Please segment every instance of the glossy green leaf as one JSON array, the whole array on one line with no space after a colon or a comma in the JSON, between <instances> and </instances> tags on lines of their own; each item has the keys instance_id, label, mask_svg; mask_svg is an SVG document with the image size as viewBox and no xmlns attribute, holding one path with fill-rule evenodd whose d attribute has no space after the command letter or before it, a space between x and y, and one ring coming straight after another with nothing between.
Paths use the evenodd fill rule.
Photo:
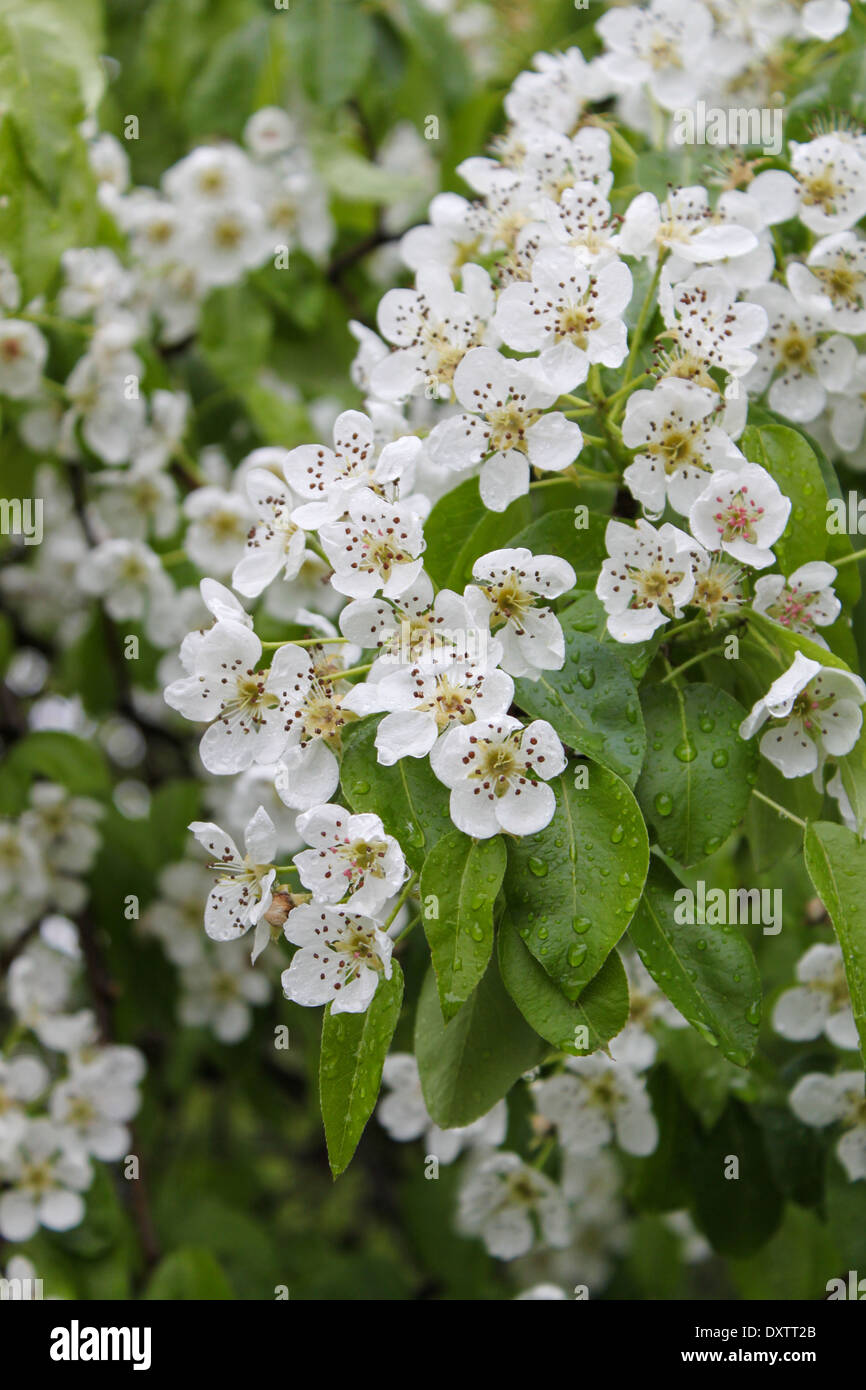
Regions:
<instances>
[{"instance_id":1,"label":"glossy green leaf","mask_svg":"<svg viewBox=\"0 0 866 1390\"><path fill-rule=\"evenodd\" d=\"M673 682L645 687L641 699L647 732L647 753L635 794L663 852L684 865L691 865L715 852L745 815L756 773L758 753L755 741L744 741L737 730L748 712L726 692L706 684Z\"/></svg>"},{"instance_id":2,"label":"glossy green leaf","mask_svg":"<svg viewBox=\"0 0 866 1390\"><path fill-rule=\"evenodd\" d=\"M552 783L557 799L556 815L544 830L511 843L505 889L514 926L527 947L569 999L576 1000L589 981L596 975L625 930L639 902L648 866L648 839L638 805L626 784L608 769L596 764L577 764Z\"/></svg>"},{"instance_id":3,"label":"glossy green leaf","mask_svg":"<svg viewBox=\"0 0 866 1390\"><path fill-rule=\"evenodd\" d=\"M391 980L381 979L366 1012L333 1014L329 1004L323 1019L319 1080L321 1105L330 1167L335 1178L348 1167L378 1097L383 1066L399 1017L403 994L403 977L399 963L393 960Z\"/></svg>"},{"instance_id":4,"label":"glossy green leaf","mask_svg":"<svg viewBox=\"0 0 866 1390\"><path fill-rule=\"evenodd\" d=\"M738 443L746 458L764 468L774 479L784 495L791 499L791 510L785 531L773 547L782 571L788 575L807 561L825 559L828 542L827 517L827 492L818 459L806 439L795 429L780 425L759 426L749 425Z\"/></svg>"},{"instance_id":5,"label":"glossy green leaf","mask_svg":"<svg viewBox=\"0 0 866 1390\"><path fill-rule=\"evenodd\" d=\"M861 1053L866 1061L866 844L845 826L821 821L807 825L804 842L806 867L816 891L822 900L830 916L842 950L852 1007L860 1039Z\"/></svg>"},{"instance_id":6,"label":"glossy green leaf","mask_svg":"<svg viewBox=\"0 0 866 1390\"><path fill-rule=\"evenodd\" d=\"M761 1131L746 1106L731 1101L716 1125L695 1151L691 1179L695 1197L695 1219L719 1254L745 1256L760 1248L779 1227L784 1209L784 1204L771 1170Z\"/></svg>"},{"instance_id":7,"label":"glossy green leaf","mask_svg":"<svg viewBox=\"0 0 866 1390\"><path fill-rule=\"evenodd\" d=\"M717 926L677 920L685 915L686 900L674 897L684 886L661 862L652 861L643 896L628 931L644 965L664 993L707 1042L717 1045L723 1055L741 1067L746 1065L757 1044L762 995L760 975L750 946L736 926Z\"/></svg>"},{"instance_id":8,"label":"glossy green leaf","mask_svg":"<svg viewBox=\"0 0 866 1390\"><path fill-rule=\"evenodd\" d=\"M612 951L598 973L574 1001L567 998L523 943L507 914L498 933L498 955L500 970L505 987L532 1028L560 1051L574 1055L585 1055L605 1046L627 1023L629 1010L629 991L624 969L616 950ZM576 1031L585 1028L586 1033Z\"/></svg>"},{"instance_id":9,"label":"glossy green leaf","mask_svg":"<svg viewBox=\"0 0 866 1390\"><path fill-rule=\"evenodd\" d=\"M146 1300L183 1301L212 1301L234 1299L234 1294L224 1273L211 1251L203 1248L184 1247L170 1252L158 1265L143 1295Z\"/></svg>"},{"instance_id":10,"label":"glossy green leaf","mask_svg":"<svg viewBox=\"0 0 866 1390\"><path fill-rule=\"evenodd\" d=\"M472 992L485 972L493 946L493 906L501 885L507 858L502 836L478 841L456 830L439 840L428 855L421 873L420 888L424 928L431 951L443 1016L449 1021Z\"/></svg>"},{"instance_id":11,"label":"glossy green leaf","mask_svg":"<svg viewBox=\"0 0 866 1390\"><path fill-rule=\"evenodd\" d=\"M435 975L431 969L424 982L418 1007L415 1036L415 1049L425 1103L433 1120L443 1128L464 1127L489 1112L525 1071L540 1063L550 1047L529 1027L504 987L493 958L475 992L452 1020L445 1024L440 1009Z\"/></svg>"},{"instance_id":12,"label":"glossy green leaf","mask_svg":"<svg viewBox=\"0 0 866 1390\"><path fill-rule=\"evenodd\" d=\"M595 608L578 601L559 615L565 638L566 651L564 667L557 671L542 671L537 680L521 679L515 682L515 703L528 714L548 720L568 747L601 763L634 787L645 755L646 741L637 686L641 656L610 641L603 641L586 627L595 627Z\"/></svg>"}]
</instances>

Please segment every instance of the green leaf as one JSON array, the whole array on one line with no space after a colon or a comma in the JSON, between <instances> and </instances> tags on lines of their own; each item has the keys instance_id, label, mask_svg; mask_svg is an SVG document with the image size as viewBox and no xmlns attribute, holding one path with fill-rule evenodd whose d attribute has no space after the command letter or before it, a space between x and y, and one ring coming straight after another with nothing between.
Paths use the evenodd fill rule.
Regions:
<instances>
[{"instance_id":1,"label":"green leaf","mask_svg":"<svg viewBox=\"0 0 866 1390\"><path fill-rule=\"evenodd\" d=\"M392 767L380 765L376 756L375 735L380 715L354 722L344 730L341 781L344 794L354 812L374 812L380 816L386 830L397 838L411 867L418 872L422 869L426 856L439 839L454 829L449 812L449 793L432 772L427 759L404 758Z\"/></svg>"},{"instance_id":2,"label":"green leaf","mask_svg":"<svg viewBox=\"0 0 866 1390\"><path fill-rule=\"evenodd\" d=\"M677 905L674 894L684 886L662 863L652 861L644 893L628 932L644 965L664 993L707 1042L717 1045L724 1056L739 1066L746 1066L757 1044L762 995L760 975L750 945L735 926L709 926L698 923L679 923L676 918Z\"/></svg>"},{"instance_id":3,"label":"green leaf","mask_svg":"<svg viewBox=\"0 0 866 1390\"><path fill-rule=\"evenodd\" d=\"M435 72L438 85L449 106L464 98L473 85L473 76L465 51L451 30L444 14L432 11L420 0L404 0L404 4L396 9L395 17L405 28L425 67Z\"/></svg>"},{"instance_id":4,"label":"green leaf","mask_svg":"<svg viewBox=\"0 0 866 1390\"><path fill-rule=\"evenodd\" d=\"M444 1128L464 1127L489 1112L525 1071L540 1063L550 1048L526 1023L503 986L493 958L475 992L450 1022L444 1023L439 1006L436 979L432 970L427 973L419 1001L415 1035L415 1049L425 1103L434 1122Z\"/></svg>"},{"instance_id":5,"label":"green leaf","mask_svg":"<svg viewBox=\"0 0 866 1390\"><path fill-rule=\"evenodd\" d=\"M374 31L370 15L353 0L317 0L314 10L313 33L313 71L316 98L324 107L336 107L359 90L374 50Z\"/></svg>"},{"instance_id":6,"label":"green leaf","mask_svg":"<svg viewBox=\"0 0 866 1390\"><path fill-rule=\"evenodd\" d=\"M535 555L546 554L559 556L567 560L575 571L576 578L574 587L578 589L593 589L597 580L601 566L607 554L604 536L609 518L599 513L589 513L587 527L576 529L574 508L559 508L539 518L508 541L511 547L526 547Z\"/></svg>"},{"instance_id":7,"label":"green leaf","mask_svg":"<svg viewBox=\"0 0 866 1390\"><path fill-rule=\"evenodd\" d=\"M636 789L637 799L664 852L686 866L694 863L716 851L741 821L747 808L756 774L758 752L754 741L744 741L737 730L747 711L726 692L709 685L672 683L651 685L642 691L642 704L648 742L646 758Z\"/></svg>"},{"instance_id":8,"label":"green leaf","mask_svg":"<svg viewBox=\"0 0 866 1390\"><path fill-rule=\"evenodd\" d=\"M848 798L857 823L857 830L861 838L866 832L866 727L864 727L853 750L838 760L843 786Z\"/></svg>"},{"instance_id":9,"label":"green leaf","mask_svg":"<svg viewBox=\"0 0 866 1390\"><path fill-rule=\"evenodd\" d=\"M506 849L501 835L477 842L456 829L436 844L425 861L420 882L424 926L436 975L443 1018L448 1022L474 990L486 969L493 946L493 908L506 867Z\"/></svg>"},{"instance_id":10,"label":"green leaf","mask_svg":"<svg viewBox=\"0 0 866 1390\"><path fill-rule=\"evenodd\" d=\"M507 914L498 931L498 957L503 983L523 1015L535 1031L560 1051L574 1055L584 1055L604 1047L627 1023L629 1010L629 991L624 969L616 950L612 951L599 972L575 1001L568 1000L523 943ZM577 1046L578 1027L587 1028L587 1046Z\"/></svg>"},{"instance_id":11,"label":"green leaf","mask_svg":"<svg viewBox=\"0 0 866 1390\"><path fill-rule=\"evenodd\" d=\"M20 140L10 120L0 119L0 187L4 191L0 203L0 245L20 277L24 301L47 291L56 277L60 255L71 246L111 244L112 238L107 217L101 210L96 195L96 187L83 138L76 134L64 162L64 177L58 194L49 195L25 162Z\"/></svg>"},{"instance_id":12,"label":"green leaf","mask_svg":"<svg viewBox=\"0 0 866 1390\"><path fill-rule=\"evenodd\" d=\"M359 153L329 142L321 147L319 170L330 191L345 201L390 204L424 196L424 181L405 174L397 174L367 160Z\"/></svg>"},{"instance_id":13,"label":"green leaf","mask_svg":"<svg viewBox=\"0 0 866 1390\"><path fill-rule=\"evenodd\" d=\"M773 548L783 572L788 575L807 561L825 559L828 542L827 517L827 492L819 462L810 445L797 430L781 425L759 426L750 425L743 433L739 445L746 458L762 466L774 479L783 493L791 499L792 505L786 529Z\"/></svg>"},{"instance_id":14,"label":"green leaf","mask_svg":"<svg viewBox=\"0 0 866 1390\"><path fill-rule=\"evenodd\" d=\"M847 827L828 822L817 822L808 824L804 840L804 850L806 867L816 891L829 913L842 950L846 975L861 1046L861 1054L866 1060L866 845Z\"/></svg>"},{"instance_id":15,"label":"green leaf","mask_svg":"<svg viewBox=\"0 0 866 1390\"><path fill-rule=\"evenodd\" d=\"M711 1046L690 1028L676 1028L664 1025L660 1030L659 1059L665 1063L675 1077L683 1097L692 1111L696 1114L703 1128L709 1130L717 1123L731 1095L742 1089L744 1078L742 1069L725 1058L717 1045Z\"/></svg>"},{"instance_id":16,"label":"green leaf","mask_svg":"<svg viewBox=\"0 0 866 1390\"><path fill-rule=\"evenodd\" d=\"M520 679L515 682L515 703L528 714L549 721L567 746L601 763L634 787L647 749L636 680L621 645L603 641L579 625L589 621L586 608L579 601L559 615L565 638L566 652L564 665L559 671L542 671L537 680Z\"/></svg>"},{"instance_id":17,"label":"green leaf","mask_svg":"<svg viewBox=\"0 0 866 1390\"><path fill-rule=\"evenodd\" d=\"M256 89L269 56L269 23L263 15L257 15L246 24L232 31L209 45L205 62L197 73L184 99L185 112L189 132L192 137L205 137L218 130L223 136L239 139L250 113L256 106Z\"/></svg>"},{"instance_id":18,"label":"green leaf","mask_svg":"<svg viewBox=\"0 0 866 1390\"><path fill-rule=\"evenodd\" d=\"M103 72L98 57L100 37L99 8L88 0L69 0L69 4L53 0L0 0L0 116L8 115L18 134L23 156L47 191L56 192L80 122L96 108L102 92Z\"/></svg>"},{"instance_id":19,"label":"green leaf","mask_svg":"<svg viewBox=\"0 0 866 1390\"><path fill-rule=\"evenodd\" d=\"M817 644L806 635L786 628L774 621L765 614L757 612L753 607L746 610L749 626L774 647L774 653L783 669L787 669L793 661L796 653L800 652L811 660L819 661L822 665L842 669L848 669L847 663L832 651Z\"/></svg>"},{"instance_id":20,"label":"green leaf","mask_svg":"<svg viewBox=\"0 0 866 1390\"><path fill-rule=\"evenodd\" d=\"M731 1272L735 1283L743 1298L749 1300L817 1301L826 1299L827 1281L840 1273L839 1253L825 1225L815 1214L790 1203L786 1209L784 1222L766 1246L747 1259L731 1261Z\"/></svg>"},{"instance_id":21,"label":"green leaf","mask_svg":"<svg viewBox=\"0 0 866 1390\"><path fill-rule=\"evenodd\" d=\"M381 979L366 1012L332 1014L330 1004L324 1013L320 1061L320 1097L330 1168L335 1178L343 1172L351 1160L378 1097L383 1066L399 1017L403 994L403 977L399 962L393 961L391 980Z\"/></svg>"},{"instance_id":22,"label":"green leaf","mask_svg":"<svg viewBox=\"0 0 866 1390\"><path fill-rule=\"evenodd\" d=\"M47 730L29 733L12 747L6 757L0 775L0 804L11 812L21 809L28 788L33 779L44 778L62 784L74 795L104 798L110 793L111 783L106 762L99 748L94 743L66 732Z\"/></svg>"},{"instance_id":23,"label":"green leaf","mask_svg":"<svg viewBox=\"0 0 866 1390\"><path fill-rule=\"evenodd\" d=\"M862 1180L852 1182L831 1148L827 1156L826 1171L826 1211L828 1228L837 1245L841 1258L834 1274L847 1278L847 1269L852 1268L858 1271L858 1279L864 1277L863 1271L866 1266L866 1184Z\"/></svg>"},{"instance_id":24,"label":"green leaf","mask_svg":"<svg viewBox=\"0 0 866 1390\"><path fill-rule=\"evenodd\" d=\"M481 503L477 522L458 550L454 533L446 534L442 539L451 562L445 581L448 587L462 594L465 585L472 582L472 568L480 557L490 552L510 545L513 537L523 531L531 523L533 511L532 497L526 495L516 499L502 512L487 511ZM477 489L477 480L471 480ZM428 529L425 524L425 538Z\"/></svg>"},{"instance_id":25,"label":"green leaf","mask_svg":"<svg viewBox=\"0 0 866 1390\"><path fill-rule=\"evenodd\" d=\"M674 1074L666 1065L658 1065L651 1070L647 1083L647 1092L658 1127L659 1137L656 1149L644 1159L622 1154L622 1160L627 1176L627 1195L631 1203L640 1211L669 1211L688 1206L691 1198L690 1181L694 1141L698 1131L695 1119L683 1096Z\"/></svg>"},{"instance_id":26,"label":"green leaf","mask_svg":"<svg viewBox=\"0 0 866 1390\"><path fill-rule=\"evenodd\" d=\"M183 1248L172 1252L163 1259L155 1271L143 1296L147 1300L184 1301L212 1301L233 1299L234 1295L225 1275L211 1252L207 1249Z\"/></svg>"},{"instance_id":27,"label":"green leaf","mask_svg":"<svg viewBox=\"0 0 866 1390\"><path fill-rule=\"evenodd\" d=\"M435 503L425 523L424 531L426 544L424 555L424 566L438 587L446 587L455 556L465 543L486 511L480 497L477 478L470 478L446 493Z\"/></svg>"},{"instance_id":28,"label":"green leaf","mask_svg":"<svg viewBox=\"0 0 866 1390\"><path fill-rule=\"evenodd\" d=\"M785 1204L773 1179L761 1132L746 1107L731 1101L717 1124L696 1151L693 1163L692 1183L694 1188L696 1220L717 1252L724 1255L745 1256L760 1248L780 1225Z\"/></svg>"},{"instance_id":29,"label":"green leaf","mask_svg":"<svg viewBox=\"0 0 866 1390\"><path fill-rule=\"evenodd\" d=\"M648 839L639 808L627 785L608 769L592 763L583 768L573 766L551 784L558 804L552 821L544 830L512 842L504 886L513 922L524 943L568 998L574 1001L599 970L626 929L639 901L648 866ZM586 785L575 785L575 775L587 774Z\"/></svg>"}]
</instances>

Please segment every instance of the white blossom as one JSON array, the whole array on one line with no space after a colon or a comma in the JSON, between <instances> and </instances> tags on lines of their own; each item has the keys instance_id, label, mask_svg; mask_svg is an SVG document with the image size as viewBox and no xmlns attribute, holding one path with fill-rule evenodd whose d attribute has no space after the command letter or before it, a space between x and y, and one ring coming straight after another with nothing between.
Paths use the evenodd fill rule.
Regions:
<instances>
[{"instance_id":1,"label":"white blossom","mask_svg":"<svg viewBox=\"0 0 866 1390\"><path fill-rule=\"evenodd\" d=\"M859 1044L843 962L841 948L836 944L816 943L807 950L797 963L796 972L799 985L783 992L777 1001L773 1013L773 1028L782 1036L794 1042L816 1039L822 1032L838 1047L855 1051Z\"/></svg>"},{"instance_id":2,"label":"white blossom","mask_svg":"<svg viewBox=\"0 0 866 1390\"><path fill-rule=\"evenodd\" d=\"M503 831L519 835L532 834L546 827L555 812L555 795L546 782L563 771L567 762L560 740L549 723L538 719L523 727L515 717L505 715L493 722L455 726L435 744L430 756L433 773L451 790L450 813L455 826L467 834L483 840Z\"/></svg>"},{"instance_id":3,"label":"white blossom","mask_svg":"<svg viewBox=\"0 0 866 1390\"><path fill-rule=\"evenodd\" d=\"M716 472L693 503L689 512L689 524L696 539L709 549L722 549L738 561L756 568L764 568L774 562L775 557L771 548L785 529L791 509L791 501L781 491L773 478L759 465L749 463L735 471L723 469Z\"/></svg>"},{"instance_id":4,"label":"white blossom","mask_svg":"<svg viewBox=\"0 0 866 1390\"><path fill-rule=\"evenodd\" d=\"M528 491L530 466L547 471L560 471L569 466L581 451L582 435L577 423L568 421L562 412L547 410L556 401L557 391L537 365L509 360L489 347L474 348L463 358L454 375L454 391L465 413L448 418L434 427L428 445L432 460L451 470L482 462L480 485L482 500L492 510L503 511L512 500Z\"/></svg>"},{"instance_id":5,"label":"white blossom","mask_svg":"<svg viewBox=\"0 0 866 1390\"><path fill-rule=\"evenodd\" d=\"M298 906L291 912L284 925L284 933L288 941L300 948L281 977L284 994L289 999L306 1006L330 1004L332 1014L366 1012L382 976L389 980L392 974L391 939L369 916L356 913L348 907L338 908L311 903Z\"/></svg>"},{"instance_id":6,"label":"white blossom","mask_svg":"<svg viewBox=\"0 0 866 1390\"><path fill-rule=\"evenodd\" d=\"M851 751L858 739L862 723L862 705L866 699L866 686L860 678L846 670L823 666L797 652L789 669L772 684L766 695L756 702L740 727L741 738L750 738L770 719L774 723L762 736L760 747L762 754L788 778L814 773L828 756L839 757Z\"/></svg>"},{"instance_id":7,"label":"white blossom","mask_svg":"<svg viewBox=\"0 0 866 1390\"><path fill-rule=\"evenodd\" d=\"M603 564L595 590L607 613L607 630L616 641L630 643L646 640L672 617L681 617L684 606L692 599L699 560L698 551L684 532L666 522L658 531L647 521L640 519L634 528L612 519L608 524L605 535L608 557Z\"/></svg>"},{"instance_id":8,"label":"white blossom","mask_svg":"<svg viewBox=\"0 0 866 1390\"><path fill-rule=\"evenodd\" d=\"M309 847L293 856L303 885L312 891L316 902L335 904L348 897L352 911L374 917L381 911L387 900L398 892L406 876L406 865L402 850L395 838L385 832L380 817L372 813L351 814L339 805L324 804L301 814L296 821L298 833Z\"/></svg>"}]
</instances>

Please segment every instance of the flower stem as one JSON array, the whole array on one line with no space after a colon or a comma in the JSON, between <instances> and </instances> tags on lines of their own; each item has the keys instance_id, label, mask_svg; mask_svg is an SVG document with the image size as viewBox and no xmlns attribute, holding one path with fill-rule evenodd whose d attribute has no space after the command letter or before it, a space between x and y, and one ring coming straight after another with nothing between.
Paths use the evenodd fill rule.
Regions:
<instances>
[{"instance_id":1,"label":"flower stem","mask_svg":"<svg viewBox=\"0 0 866 1390\"><path fill-rule=\"evenodd\" d=\"M366 674L371 670L374 663L373 662L340 671L335 674L334 679L344 679L351 676Z\"/></svg>"},{"instance_id":2,"label":"flower stem","mask_svg":"<svg viewBox=\"0 0 866 1390\"><path fill-rule=\"evenodd\" d=\"M677 678L683 671L713 655L721 654L724 650L724 645L720 645L701 652L687 660L677 667L669 670L659 683L664 684Z\"/></svg>"},{"instance_id":3,"label":"flower stem","mask_svg":"<svg viewBox=\"0 0 866 1390\"><path fill-rule=\"evenodd\" d=\"M302 639L287 638L275 641L261 641L262 650L273 650L286 645L292 645L306 648L326 644L346 643L348 639L344 637L321 637Z\"/></svg>"},{"instance_id":4,"label":"flower stem","mask_svg":"<svg viewBox=\"0 0 866 1390\"><path fill-rule=\"evenodd\" d=\"M673 640L682 636L687 633L703 626L704 621L702 617L698 617L687 621L679 627L671 631L666 640Z\"/></svg>"},{"instance_id":5,"label":"flower stem","mask_svg":"<svg viewBox=\"0 0 866 1390\"><path fill-rule=\"evenodd\" d=\"M418 880L418 873L412 873L398 899L396 904L383 925L382 930L386 932L396 918L416 884Z\"/></svg>"},{"instance_id":6,"label":"flower stem","mask_svg":"<svg viewBox=\"0 0 866 1390\"><path fill-rule=\"evenodd\" d=\"M752 795L762 801L783 816L801 827L804 831L808 828L805 821L753 787Z\"/></svg>"},{"instance_id":7,"label":"flower stem","mask_svg":"<svg viewBox=\"0 0 866 1390\"><path fill-rule=\"evenodd\" d=\"M631 383L638 351L642 343L643 337L660 279L662 261L659 257L653 277L642 305L634 331L623 383L618 392L620 396Z\"/></svg>"},{"instance_id":8,"label":"flower stem","mask_svg":"<svg viewBox=\"0 0 866 1390\"><path fill-rule=\"evenodd\" d=\"M831 562L837 570L845 565L858 562L866 557L866 549L854 552L839 559L835 559Z\"/></svg>"},{"instance_id":9,"label":"flower stem","mask_svg":"<svg viewBox=\"0 0 866 1390\"><path fill-rule=\"evenodd\" d=\"M178 444L174 449L173 460L191 482L196 486L206 485L208 480L202 470L183 445Z\"/></svg>"},{"instance_id":10,"label":"flower stem","mask_svg":"<svg viewBox=\"0 0 866 1390\"><path fill-rule=\"evenodd\" d=\"M185 550L181 549L162 553L159 557L163 566L170 567L187 562L189 558Z\"/></svg>"}]
</instances>

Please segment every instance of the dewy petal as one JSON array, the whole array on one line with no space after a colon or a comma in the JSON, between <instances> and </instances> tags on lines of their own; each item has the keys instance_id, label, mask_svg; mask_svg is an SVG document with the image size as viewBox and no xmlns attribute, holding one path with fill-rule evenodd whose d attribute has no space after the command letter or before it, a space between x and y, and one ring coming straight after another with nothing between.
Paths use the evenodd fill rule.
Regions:
<instances>
[{"instance_id":1,"label":"dewy petal","mask_svg":"<svg viewBox=\"0 0 866 1390\"><path fill-rule=\"evenodd\" d=\"M245 845L247 853L254 864L270 864L275 856L277 840L274 823L264 808L260 805L245 828Z\"/></svg>"},{"instance_id":2,"label":"dewy petal","mask_svg":"<svg viewBox=\"0 0 866 1390\"><path fill-rule=\"evenodd\" d=\"M423 710L406 710L386 714L377 728L375 743L378 763L390 767L405 757L423 758L432 750L437 738L437 725L433 715Z\"/></svg>"},{"instance_id":3,"label":"dewy petal","mask_svg":"<svg viewBox=\"0 0 866 1390\"><path fill-rule=\"evenodd\" d=\"M513 786L501 797L494 801L495 818L503 831L518 835L527 835L536 833L546 827L552 819L556 808L556 800L552 789L544 783L526 782L519 790Z\"/></svg>"},{"instance_id":4,"label":"dewy petal","mask_svg":"<svg viewBox=\"0 0 866 1390\"><path fill-rule=\"evenodd\" d=\"M527 430L526 435L530 459L534 467L547 471L561 471L574 462L582 448L582 434L578 423L568 420L562 412L554 411L545 414Z\"/></svg>"},{"instance_id":5,"label":"dewy petal","mask_svg":"<svg viewBox=\"0 0 866 1390\"><path fill-rule=\"evenodd\" d=\"M217 825L212 822L201 822L197 821L190 823L189 828L197 840L209 853L214 861L219 861L238 864L242 862L242 857L233 839Z\"/></svg>"},{"instance_id":6,"label":"dewy petal","mask_svg":"<svg viewBox=\"0 0 866 1390\"><path fill-rule=\"evenodd\" d=\"M339 765L335 756L321 740L316 740L304 747L297 746L286 749L276 770L274 783L276 791L285 805L297 810L305 810L330 798L339 784Z\"/></svg>"},{"instance_id":7,"label":"dewy petal","mask_svg":"<svg viewBox=\"0 0 866 1390\"><path fill-rule=\"evenodd\" d=\"M618 1144L626 1152L636 1156L647 1156L655 1150L658 1142L658 1127L647 1098L643 1091L636 1091L634 1095L628 1097L626 1101L616 1107L614 1115L615 1130Z\"/></svg>"},{"instance_id":8,"label":"dewy petal","mask_svg":"<svg viewBox=\"0 0 866 1390\"><path fill-rule=\"evenodd\" d=\"M490 793L486 792L476 783L461 781L451 790L450 805L450 816L455 827L474 838L483 839L490 838L500 831L500 822L498 818L496 798Z\"/></svg>"},{"instance_id":9,"label":"dewy petal","mask_svg":"<svg viewBox=\"0 0 866 1390\"><path fill-rule=\"evenodd\" d=\"M824 1029L825 1035L835 1046L845 1050L857 1051L860 1045L859 1035L852 1008L848 1006L830 1015L826 1022Z\"/></svg>"},{"instance_id":10,"label":"dewy petal","mask_svg":"<svg viewBox=\"0 0 866 1390\"><path fill-rule=\"evenodd\" d=\"M528 493L530 472L527 457L515 449L504 453L496 454L483 464L479 482L481 498L488 510L504 512L511 502Z\"/></svg>"},{"instance_id":11,"label":"dewy petal","mask_svg":"<svg viewBox=\"0 0 866 1390\"><path fill-rule=\"evenodd\" d=\"M787 779L803 776L813 772L818 765L818 752L816 744L804 731L801 721L794 719L781 727L769 729L763 736L760 743L760 751Z\"/></svg>"}]
</instances>

